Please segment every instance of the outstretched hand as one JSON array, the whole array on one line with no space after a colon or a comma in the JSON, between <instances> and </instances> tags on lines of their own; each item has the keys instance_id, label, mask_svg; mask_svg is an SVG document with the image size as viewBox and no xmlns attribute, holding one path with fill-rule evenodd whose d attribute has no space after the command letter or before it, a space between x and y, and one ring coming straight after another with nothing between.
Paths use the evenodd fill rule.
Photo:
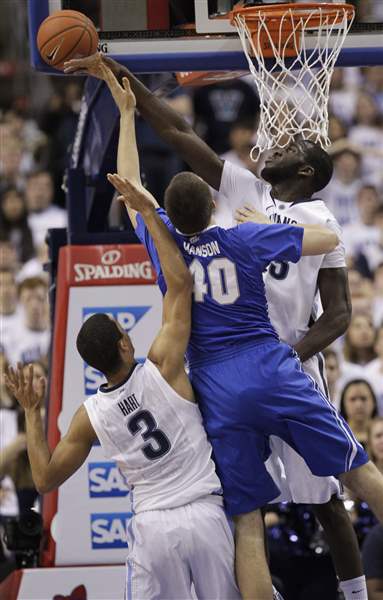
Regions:
<instances>
[{"instance_id":1,"label":"outstretched hand","mask_svg":"<svg viewBox=\"0 0 383 600\"><path fill-rule=\"evenodd\" d=\"M108 174L107 177L109 181L119 193L118 200L123 201L128 207L141 213L141 214L148 211L154 211L156 207L154 199L150 193L143 186L132 183L127 179L117 174Z\"/></svg>"},{"instance_id":2,"label":"outstretched hand","mask_svg":"<svg viewBox=\"0 0 383 600\"><path fill-rule=\"evenodd\" d=\"M271 224L267 216L253 208L248 206L244 206L236 211L235 215L235 219L239 224L248 222L252 222L260 224Z\"/></svg>"},{"instance_id":3,"label":"outstretched hand","mask_svg":"<svg viewBox=\"0 0 383 600\"><path fill-rule=\"evenodd\" d=\"M89 56L75 59L71 59L64 62L64 73L72 75L89 75L100 79L104 79L104 72L103 67L110 68L115 71L119 66L114 60L109 57L107 57L100 52L97 52Z\"/></svg>"},{"instance_id":4,"label":"outstretched hand","mask_svg":"<svg viewBox=\"0 0 383 600\"><path fill-rule=\"evenodd\" d=\"M64 63L64 72L68 74L80 74L89 75L100 79L106 82L120 111L127 110L134 110L136 105L135 96L131 90L129 82L125 76L122 80L122 86L118 81L113 71L116 64L112 59L106 57L101 53L98 52L88 57L70 60Z\"/></svg>"},{"instance_id":5,"label":"outstretched hand","mask_svg":"<svg viewBox=\"0 0 383 600\"><path fill-rule=\"evenodd\" d=\"M41 376L36 385L34 382L34 366L31 364L26 367L19 362L16 371L12 367L8 367L5 377L5 383L8 389L17 400L20 405L26 410L39 408L45 397L46 387L46 378Z\"/></svg>"}]
</instances>

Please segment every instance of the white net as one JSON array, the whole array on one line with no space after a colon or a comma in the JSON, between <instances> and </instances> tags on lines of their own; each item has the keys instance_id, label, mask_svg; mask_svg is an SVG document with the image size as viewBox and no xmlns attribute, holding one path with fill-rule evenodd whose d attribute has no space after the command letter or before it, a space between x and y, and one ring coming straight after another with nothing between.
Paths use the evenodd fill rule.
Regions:
<instances>
[{"instance_id":1,"label":"white net","mask_svg":"<svg viewBox=\"0 0 383 600\"><path fill-rule=\"evenodd\" d=\"M260 116L256 144L251 153L251 159L256 160L261 152L276 147L284 147L299 136L319 144L325 149L330 143L328 136L328 102L330 82L337 59L352 22L349 10L339 5L330 15L318 5L310 10L297 12L297 6L286 5L286 9L279 19L279 30L275 28L275 18L272 32L270 17L260 11L257 16L258 24L255 31L251 31L243 14L237 14L234 19L249 66L250 71L256 83L260 99ZM271 64L262 51L266 44L274 57Z\"/></svg>"}]
</instances>

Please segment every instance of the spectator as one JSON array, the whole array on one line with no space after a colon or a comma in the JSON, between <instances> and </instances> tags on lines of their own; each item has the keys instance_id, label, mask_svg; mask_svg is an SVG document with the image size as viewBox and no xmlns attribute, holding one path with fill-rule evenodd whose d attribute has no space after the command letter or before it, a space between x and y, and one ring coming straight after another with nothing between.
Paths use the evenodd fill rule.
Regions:
<instances>
[{"instance_id":1,"label":"spectator","mask_svg":"<svg viewBox=\"0 0 383 600\"><path fill-rule=\"evenodd\" d=\"M383 321L383 262L376 267L374 272L374 276L373 291L374 295L373 306L373 314L374 322L375 326L379 326Z\"/></svg>"},{"instance_id":2,"label":"spectator","mask_svg":"<svg viewBox=\"0 0 383 600\"><path fill-rule=\"evenodd\" d=\"M250 153L254 145L254 139L256 132L254 119L249 120L243 120L234 122L231 127L229 136L230 150L222 155L221 158L237 165L255 172L255 162L251 160Z\"/></svg>"},{"instance_id":3,"label":"spectator","mask_svg":"<svg viewBox=\"0 0 383 600\"><path fill-rule=\"evenodd\" d=\"M362 552L364 572L366 577L368 596L369 600L383 600L383 525L376 525L368 534L364 542Z\"/></svg>"},{"instance_id":4,"label":"spectator","mask_svg":"<svg viewBox=\"0 0 383 600\"><path fill-rule=\"evenodd\" d=\"M4 116L4 122L8 124L12 135L17 138L23 141L25 151L22 163L21 170L23 174L30 172L35 166L34 158L37 153L40 146L46 144L46 138L42 132L39 129L35 120L31 119L27 119L21 111L14 109L9 109Z\"/></svg>"},{"instance_id":5,"label":"spectator","mask_svg":"<svg viewBox=\"0 0 383 600\"><path fill-rule=\"evenodd\" d=\"M331 79L330 87L329 106L332 114L333 114L347 123L345 124L350 124L354 116L357 98L357 95L354 87L346 83L346 69L336 68Z\"/></svg>"},{"instance_id":6,"label":"spectator","mask_svg":"<svg viewBox=\"0 0 383 600\"><path fill-rule=\"evenodd\" d=\"M349 148L344 148L334 156L334 176L326 188L321 193L328 207L342 226L351 223L359 222L359 212L357 204L357 195L361 186L360 173L360 163L361 161L359 153Z\"/></svg>"},{"instance_id":7,"label":"spectator","mask_svg":"<svg viewBox=\"0 0 383 600\"><path fill-rule=\"evenodd\" d=\"M232 81L220 82L212 86L200 87L194 94L194 103L195 125L197 131L219 155L230 150L229 136L231 127L234 122L241 120L255 120L259 110L259 98L251 86L241 79Z\"/></svg>"},{"instance_id":8,"label":"spectator","mask_svg":"<svg viewBox=\"0 0 383 600\"><path fill-rule=\"evenodd\" d=\"M330 115L329 119L328 134L331 141L333 143L337 142L346 138L347 136L347 128L344 122L340 118L335 115Z\"/></svg>"},{"instance_id":9,"label":"spectator","mask_svg":"<svg viewBox=\"0 0 383 600\"><path fill-rule=\"evenodd\" d=\"M12 479L2 471L2 466L6 448L13 443L17 435L17 420L16 401L5 386L4 379L4 375L7 363L4 353L0 352L0 516L12 516L17 515L18 511L17 499ZM0 539L0 559L2 549Z\"/></svg>"},{"instance_id":10,"label":"spectator","mask_svg":"<svg viewBox=\"0 0 383 600\"><path fill-rule=\"evenodd\" d=\"M377 398L378 408L378 414L383 417L383 322L377 332L374 348L377 355L377 358L373 360L366 365L366 375L372 384Z\"/></svg>"},{"instance_id":11,"label":"spectator","mask_svg":"<svg viewBox=\"0 0 383 600\"><path fill-rule=\"evenodd\" d=\"M4 230L0 228L0 269L8 269L14 272L19 268L17 253L17 249L10 239L10 234Z\"/></svg>"},{"instance_id":12,"label":"spectator","mask_svg":"<svg viewBox=\"0 0 383 600\"><path fill-rule=\"evenodd\" d=\"M370 236L370 241L365 243L360 249L360 252L358 260L361 265L363 265L365 272L372 277L374 271L383 261L383 206L379 206L376 210L374 216L373 227L371 227Z\"/></svg>"},{"instance_id":13,"label":"spectator","mask_svg":"<svg viewBox=\"0 0 383 600\"><path fill-rule=\"evenodd\" d=\"M383 416L379 416L372 420L370 428L369 437L369 450L371 459L380 471L383 473Z\"/></svg>"},{"instance_id":14,"label":"spectator","mask_svg":"<svg viewBox=\"0 0 383 600\"><path fill-rule=\"evenodd\" d=\"M16 490L18 503L19 514L22 514L33 507L37 497L37 493L33 481L28 458L25 431L25 417L24 412L18 412L17 426L18 432L3 450L0 462L0 477L9 476L12 480ZM46 376L46 369L42 363L34 363L34 372L33 385L35 386L40 377ZM39 409L45 414L45 405L43 402Z\"/></svg>"},{"instance_id":15,"label":"spectator","mask_svg":"<svg viewBox=\"0 0 383 600\"><path fill-rule=\"evenodd\" d=\"M3 349L11 343L13 333L16 328L20 318L20 314L17 310L17 288L14 274L12 270L4 268L0 268L0 339Z\"/></svg>"},{"instance_id":16,"label":"spectator","mask_svg":"<svg viewBox=\"0 0 383 600\"><path fill-rule=\"evenodd\" d=\"M340 372L339 358L336 352L330 348L324 349L323 355L325 360L326 376L328 388L329 398L334 405L339 409L340 403L340 392L339 388Z\"/></svg>"},{"instance_id":17,"label":"spectator","mask_svg":"<svg viewBox=\"0 0 383 600\"><path fill-rule=\"evenodd\" d=\"M376 357L374 348L375 336L375 332L372 320L367 315L357 314L352 317L349 327L345 336L344 347L344 357L346 362L342 366L342 375L353 377L365 369L361 369Z\"/></svg>"},{"instance_id":18,"label":"spectator","mask_svg":"<svg viewBox=\"0 0 383 600\"><path fill-rule=\"evenodd\" d=\"M48 326L48 307L47 284L45 280L37 277L24 280L19 287L19 297L20 303L23 309L23 320L17 328L11 341L5 348L6 354L11 365L15 365L18 362L27 363L36 361L45 360L48 352L50 340L50 334Z\"/></svg>"},{"instance_id":19,"label":"spectator","mask_svg":"<svg viewBox=\"0 0 383 600\"><path fill-rule=\"evenodd\" d=\"M53 204L53 194L54 190L52 177L48 171L39 171L28 176L26 190L26 200L29 213L29 217L28 221L32 231L35 247L39 247L45 240L46 233L49 228L57 228L66 227L67 223L67 216L66 211Z\"/></svg>"},{"instance_id":20,"label":"spectator","mask_svg":"<svg viewBox=\"0 0 383 600\"><path fill-rule=\"evenodd\" d=\"M355 315L361 314L366 315L371 315L373 309L374 297L374 287L371 281L365 277L363 277L361 273L354 268L349 268L349 284L351 296L353 313ZM353 264L348 256L347 260L349 267Z\"/></svg>"},{"instance_id":21,"label":"spectator","mask_svg":"<svg viewBox=\"0 0 383 600\"><path fill-rule=\"evenodd\" d=\"M366 86L367 91L373 96L378 105L380 113L381 115L383 112L383 69L379 66L366 67L366 68L362 70L365 78Z\"/></svg>"},{"instance_id":22,"label":"spectator","mask_svg":"<svg viewBox=\"0 0 383 600\"><path fill-rule=\"evenodd\" d=\"M16 187L22 190L24 183L24 178L22 175L21 167L23 155L23 147L21 142L15 137L9 137L5 146L3 139L0 146L4 146L0 150L0 170L1 180L0 189L2 190L10 186Z\"/></svg>"},{"instance_id":23,"label":"spectator","mask_svg":"<svg viewBox=\"0 0 383 600\"><path fill-rule=\"evenodd\" d=\"M26 207L23 194L15 188L10 187L2 192L0 200L0 227L9 233L10 238L17 250L19 263L24 263L31 259L34 254L34 250L32 234L28 224Z\"/></svg>"},{"instance_id":24,"label":"spectator","mask_svg":"<svg viewBox=\"0 0 383 600\"><path fill-rule=\"evenodd\" d=\"M363 150L361 170L363 178L368 181L373 182L377 185L381 185L382 181L380 165L381 167L383 156L383 141L382 118L379 112L379 108L377 103L372 95L366 92L363 92L359 94L356 106L355 119L354 123L349 132L349 139L351 143L356 145Z\"/></svg>"},{"instance_id":25,"label":"spectator","mask_svg":"<svg viewBox=\"0 0 383 600\"><path fill-rule=\"evenodd\" d=\"M355 379L348 382L343 389L340 402L340 412L350 427L358 441L366 448L368 444L369 435L369 431L372 419L377 416L377 404L375 395L369 382L364 379Z\"/></svg>"},{"instance_id":26,"label":"spectator","mask_svg":"<svg viewBox=\"0 0 383 600\"><path fill-rule=\"evenodd\" d=\"M17 275L17 282L20 283L26 279L34 277L37 277L45 279L48 281L48 276L45 270L44 271L44 267L48 262L49 258L48 251L48 246L45 242L37 248L36 255L24 264L19 271Z\"/></svg>"},{"instance_id":27,"label":"spectator","mask_svg":"<svg viewBox=\"0 0 383 600\"><path fill-rule=\"evenodd\" d=\"M363 185L359 190L357 196L357 204L359 216L359 220L345 225L343 229L343 237L345 245L346 253L349 257L355 258L368 252L368 246L376 247L380 242L380 233L379 228L375 226L375 216L380 203L378 193L375 187L370 185ZM370 275L369 269L365 265L364 272L365 275Z\"/></svg>"},{"instance_id":28,"label":"spectator","mask_svg":"<svg viewBox=\"0 0 383 600\"><path fill-rule=\"evenodd\" d=\"M4 426L3 418L5 413L1 412L3 408L4 409L10 409L14 413L17 403L14 397L10 393L4 382L4 376L8 363L4 352L0 351L0 445L1 447L1 441L4 437L6 435L5 430L10 430L6 423ZM12 438L12 436L12 425L10 434Z\"/></svg>"}]
</instances>

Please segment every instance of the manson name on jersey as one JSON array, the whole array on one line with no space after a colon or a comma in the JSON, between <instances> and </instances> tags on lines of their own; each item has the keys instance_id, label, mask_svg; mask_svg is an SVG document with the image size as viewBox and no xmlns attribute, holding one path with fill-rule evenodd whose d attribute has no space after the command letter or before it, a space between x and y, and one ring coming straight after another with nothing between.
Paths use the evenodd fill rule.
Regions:
<instances>
[{"instance_id":1,"label":"manson name on jersey","mask_svg":"<svg viewBox=\"0 0 383 600\"><path fill-rule=\"evenodd\" d=\"M218 242L216 241L209 242L205 244L198 245L194 245L189 242L183 241L183 247L186 252L191 255L203 257L207 257L214 256L222 254L221 253Z\"/></svg>"}]
</instances>

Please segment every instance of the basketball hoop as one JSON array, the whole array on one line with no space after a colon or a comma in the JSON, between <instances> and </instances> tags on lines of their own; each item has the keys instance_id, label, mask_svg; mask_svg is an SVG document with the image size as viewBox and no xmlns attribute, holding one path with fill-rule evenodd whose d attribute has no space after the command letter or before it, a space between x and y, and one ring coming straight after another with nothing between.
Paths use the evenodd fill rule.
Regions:
<instances>
[{"instance_id":1,"label":"basketball hoop","mask_svg":"<svg viewBox=\"0 0 383 600\"><path fill-rule=\"evenodd\" d=\"M257 142L251 153L251 159L256 160L263 151L276 147L285 147L294 139L298 137L309 139L325 148L331 143L328 137L328 102L330 82L337 59L356 12L351 4L309 3L298 4L279 4L248 7L236 7L231 14L231 22L237 29L250 70L257 86L260 99L260 118L257 136Z\"/></svg>"}]
</instances>

